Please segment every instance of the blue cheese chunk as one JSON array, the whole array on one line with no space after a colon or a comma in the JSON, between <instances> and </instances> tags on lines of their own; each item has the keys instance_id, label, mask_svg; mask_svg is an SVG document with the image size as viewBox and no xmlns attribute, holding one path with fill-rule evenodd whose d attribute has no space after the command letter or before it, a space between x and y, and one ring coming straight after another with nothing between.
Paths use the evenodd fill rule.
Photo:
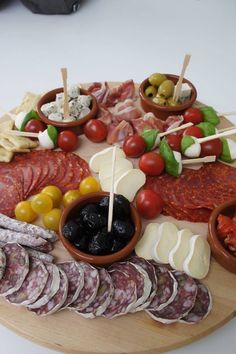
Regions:
<instances>
[{"instance_id":1,"label":"blue cheese chunk","mask_svg":"<svg viewBox=\"0 0 236 354\"><path fill-rule=\"evenodd\" d=\"M183 83L181 87L180 95L179 96L179 100L180 102L184 102L186 100L190 98L191 94L191 88L189 84L187 83Z\"/></svg>"}]
</instances>

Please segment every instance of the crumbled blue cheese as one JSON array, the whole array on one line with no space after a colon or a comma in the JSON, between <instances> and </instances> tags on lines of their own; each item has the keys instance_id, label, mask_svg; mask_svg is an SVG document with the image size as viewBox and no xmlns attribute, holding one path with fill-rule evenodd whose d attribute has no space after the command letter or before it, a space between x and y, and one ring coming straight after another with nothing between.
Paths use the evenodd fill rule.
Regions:
<instances>
[{"instance_id":1,"label":"crumbled blue cheese","mask_svg":"<svg viewBox=\"0 0 236 354\"><path fill-rule=\"evenodd\" d=\"M179 96L179 100L180 102L184 102L186 100L190 98L191 94L191 88L188 83L183 83L181 87L181 90Z\"/></svg>"}]
</instances>

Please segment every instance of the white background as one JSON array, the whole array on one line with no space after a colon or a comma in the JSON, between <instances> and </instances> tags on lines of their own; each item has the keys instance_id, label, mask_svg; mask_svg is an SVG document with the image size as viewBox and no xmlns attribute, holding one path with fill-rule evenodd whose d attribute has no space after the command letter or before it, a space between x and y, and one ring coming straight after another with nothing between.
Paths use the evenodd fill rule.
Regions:
<instances>
[{"instance_id":1,"label":"white background","mask_svg":"<svg viewBox=\"0 0 236 354\"><path fill-rule=\"evenodd\" d=\"M61 86L60 67L65 66L69 69L69 83L106 80L120 81L132 78L138 83L153 72L179 73L185 53L192 53L192 59L186 75L197 87L199 100L215 107L219 112L236 110L236 91L235 87L236 77L236 0L230 0L115 0L84 0L78 12L71 15L51 16L33 14L17 0L0 1L0 106L6 110L18 105L26 91L40 92ZM232 321L207 337L189 346L170 352L177 354L210 354L235 353L236 340L235 331L236 320ZM0 354L48 354L54 351L40 347L17 336L0 325ZM232 121L236 122L233 116Z\"/></svg>"}]
</instances>

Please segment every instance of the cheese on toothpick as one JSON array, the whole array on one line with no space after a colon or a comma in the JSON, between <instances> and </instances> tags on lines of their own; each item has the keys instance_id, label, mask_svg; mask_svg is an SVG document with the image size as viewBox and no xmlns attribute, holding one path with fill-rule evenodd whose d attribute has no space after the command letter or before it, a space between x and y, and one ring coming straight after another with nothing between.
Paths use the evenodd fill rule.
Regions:
<instances>
[{"instance_id":1,"label":"cheese on toothpick","mask_svg":"<svg viewBox=\"0 0 236 354\"><path fill-rule=\"evenodd\" d=\"M140 188L144 185L146 181L146 177L144 173L141 170L137 169L133 169L124 173L115 183L114 187L114 191L116 194L120 194L127 198L130 202L132 202L136 194Z\"/></svg>"},{"instance_id":2,"label":"cheese on toothpick","mask_svg":"<svg viewBox=\"0 0 236 354\"><path fill-rule=\"evenodd\" d=\"M113 147L109 147L95 154L91 157L89 162L89 166L92 171L96 173L99 173L101 166L105 163L109 163L111 166L112 158ZM116 160L120 159L121 158L125 158L125 154L122 149L118 148L117 147L116 154Z\"/></svg>"}]
</instances>

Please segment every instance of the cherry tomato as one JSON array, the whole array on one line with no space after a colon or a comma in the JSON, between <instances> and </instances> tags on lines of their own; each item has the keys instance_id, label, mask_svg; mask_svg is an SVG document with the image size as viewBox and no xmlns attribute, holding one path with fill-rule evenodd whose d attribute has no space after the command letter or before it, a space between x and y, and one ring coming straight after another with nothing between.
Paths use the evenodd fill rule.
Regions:
<instances>
[{"instance_id":1,"label":"cherry tomato","mask_svg":"<svg viewBox=\"0 0 236 354\"><path fill-rule=\"evenodd\" d=\"M85 195L86 194L100 191L100 184L94 177L90 176L82 180L79 187L79 192L80 190L81 195Z\"/></svg>"},{"instance_id":2,"label":"cherry tomato","mask_svg":"<svg viewBox=\"0 0 236 354\"><path fill-rule=\"evenodd\" d=\"M60 205L60 204L62 200L62 194L61 190L58 187L51 185L46 187L40 192L47 195L51 198L53 202L53 206L54 208Z\"/></svg>"},{"instance_id":3,"label":"cherry tomato","mask_svg":"<svg viewBox=\"0 0 236 354\"><path fill-rule=\"evenodd\" d=\"M70 152L76 150L78 146L79 142L78 136L72 131L70 130L65 130L61 132L60 132L58 136L58 145L63 151Z\"/></svg>"},{"instance_id":4,"label":"cherry tomato","mask_svg":"<svg viewBox=\"0 0 236 354\"><path fill-rule=\"evenodd\" d=\"M59 229L59 225L61 217L62 211L61 209L55 208L43 215L43 223L46 228L51 230L58 231Z\"/></svg>"},{"instance_id":5,"label":"cherry tomato","mask_svg":"<svg viewBox=\"0 0 236 354\"><path fill-rule=\"evenodd\" d=\"M219 158L222 152L222 144L221 140L217 138L217 139L212 140L207 142L202 143L201 146L201 157L210 156L211 156L215 155L217 159L218 158Z\"/></svg>"},{"instance_id":6,"label":"cherry tomato","mask_svg":"<svg viewBox=\"0 0 236 354\"><path fill-rule=\"evenodd\" d=\"M141 216L142 216L147 219L152 219L157 217L161 212L164 204L162 199L159 194L158 194L151 190L143 190L138 193L136 200L136 203L137 209Z\"/></svg>"},{"instance_id":7,"label":"cherry tomato","mask_svg":"<svg viewBox=\"0 0 236 354\"><path fill-rule=\"evenodd\" d=\"M123 149L127 157L138 157L142 155L145 151L146 147L145 141L143 137L138 135L131 135L126 138L123 144Z\"/></svg>"},{"instance_id":8,"label":"cherry tomato","mask_svg":"<svg viewBox=\"0 0 236 354\"><path fill-rule=\"evenodd\" d=\"M37 215L33 210L31 206L31 202L29 201L22 201L17 204L15 208L15 213L16 219L22 221L30 223L36 219L37 217Z\"/></svg>"},{"instance_id":9,"label":"cherry tomato","mask_svg":"<svg viewBox=\"0 0 236 354\"><path fill-rule=\"evenodd\" d=\"M46 129L46 125L41 121L36 119L33 119L29 120L25 126L25 129L23 129L27 132L31 132L38 133L41 131L42 132Z\"/></svg>"},{"instance_id":10,"label":"cherry tomato","mask_svg":"<svg viewBox=\"0 0 236 354\"><path fill-rule=\"evenodd\" d=\"M170 134L166 136L167 141L172 150L176 151L181 152L181 141L182 137L179 135Z\"/></svg>"},{"instance_id":11,"label":"cherry tomato","mask_svg":"<svg viewBox=\"0 0 236 354\"><path fill-rule=\"evenodd\" d=\"M107 127L102 121L95 119L90 119L85 125L84 129L84 133L88 139L94 142L98 143L103 141L106 139L107 135L108 132Z\"/></svg>"},{"instance_id":12,"label":"cherry tomato","mask_svg":"<svg viewBox=\"0 0 236 354\"><path fill-rule=\"evenodd\" d=\"M204 137L204 135L202 131L199 127L195 126L191 126L184 130L184 131L183 135L186 136L186 135L191 136L198 138Z\"/></svg>"},{"instance_id":13,"label":"cherry tomato","mask_svg":"<svg viewBox=\"0 0 236 354\"><path fill-rule=\"evenodd\" d=\"M139 161L139 168L147 175L153 176L157 176L161 174L164 170L165 165L163 157L159 154L154 152L149 152L142 155L142 156Z\"/></svg>"},{"instance_id":14,"label":"cherry tomato","mask_svg":"<svg viewBox=\"0 0 236 354\"><path fill-rule=\"evenodd\" d=\"M70 204L75 200L81 196L80 192L78 191L80 190L70 190L66 192L63 197L63 206L66 207Z\"/></svg>"},{"instance_id":15,"label":"cherry tomato","mask_svg":"<svg viewBox=\"0 0 236 354\"><path fill-rule=\"evenodd\" d=\"M202 122L203 120L203 115L201 111L197 108L192 107L185 111L185 112L183 116L184 118L185 123L193 122L191 123L195 124L198 124Z\"/></svg>"},{"instance_id":16,"label":"cherry tomato","mask_svg":"<svg viewBox=\"0 0 236 354\"><path fill-rule=\"evenodd\" d=\"M38 214L43 214L47 213L51 210L53 206L53 202L51 198L46 194L41 193L36 195L35 195L31 201L31 206L34 212Z\"/></svg>"}]
</instances>

